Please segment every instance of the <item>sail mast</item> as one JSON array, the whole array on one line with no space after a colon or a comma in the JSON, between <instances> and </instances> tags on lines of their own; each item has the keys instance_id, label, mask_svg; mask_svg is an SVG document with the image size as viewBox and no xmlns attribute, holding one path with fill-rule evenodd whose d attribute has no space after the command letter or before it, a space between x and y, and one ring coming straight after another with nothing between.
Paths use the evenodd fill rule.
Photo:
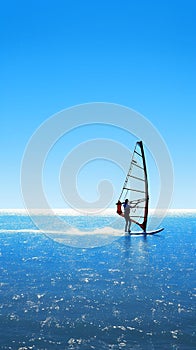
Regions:
<instances>
[{"instance_id":1,"label":"sail mast","mask_svg":"<svg viewBox=\"0 0 196 350\"><path fill-rule=\"evenodd\" d=\"M148 192L148 182L147 171L145 157L144 152L143 143L144 142L140 141L137 143L140 145L141 151L142 156L143 160L144 173L145 179L145 203L144 216L144 220L142 226L143 230L146 231L147 222L148 214L149 195Z\"/></svg>"}]
</instances>

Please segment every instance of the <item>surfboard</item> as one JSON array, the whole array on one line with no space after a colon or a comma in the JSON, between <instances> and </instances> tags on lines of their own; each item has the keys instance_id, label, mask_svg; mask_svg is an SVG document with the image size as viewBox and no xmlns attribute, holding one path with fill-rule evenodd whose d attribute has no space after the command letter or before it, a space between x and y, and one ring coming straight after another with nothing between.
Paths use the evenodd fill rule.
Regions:
<instances>
[{"instance_id":1,"label":"surfboard","mask_svg":"<svg viewBox=\"0 0 196 350\"><path fill-rule=\"evenodd\" d=\"M130 233L126 233L131 236L134 235L142 235L140 236L152 235L156 234L164 230L164 228L160 228L158 229L144 232L136 231L131 231Z\"/></svg>"}]
</instances>

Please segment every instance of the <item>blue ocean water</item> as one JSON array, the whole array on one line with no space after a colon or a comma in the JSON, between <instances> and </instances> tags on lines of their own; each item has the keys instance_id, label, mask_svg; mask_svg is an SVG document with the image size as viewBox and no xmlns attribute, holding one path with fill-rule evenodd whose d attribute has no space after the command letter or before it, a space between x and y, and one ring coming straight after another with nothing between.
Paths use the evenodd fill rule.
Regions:
<instances>
[{"instance_id":1,"label":"blue ocean water","mask_svg":"<svg viewBox=\"0 0 196 350\"><path fill-rule=\"evenodd\" d=\"M162 223L166 229L158 235L143 237L116 236L106 244L92 248L81 248L62 244L39 232L28 216L1 213L0 220L0 349L72 350L107 349L144 349L187 350L196 348L196 320L195 299L196 295L195 254L196 213L169 215ZM85 218L77 217L67 219L76 221L80 228L90 224L99 227L101 221L107 223L108 218L100 217ZM95 238L88 235L88 240ZM84 239L84 233L79 239Z\"/></svg>"}]
</instances>

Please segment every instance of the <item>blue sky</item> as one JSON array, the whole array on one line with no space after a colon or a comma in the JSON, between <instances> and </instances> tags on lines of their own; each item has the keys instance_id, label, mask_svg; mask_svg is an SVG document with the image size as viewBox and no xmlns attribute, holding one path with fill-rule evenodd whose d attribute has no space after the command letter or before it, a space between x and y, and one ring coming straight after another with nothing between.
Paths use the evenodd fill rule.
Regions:
<instances>
[{"instance_id":1,"label":"blue sky","mask_svg":"<svg viewBox=\"0 0 196 350\"><path fill-rule=\"evenodd\" d=\"M196 28L195 24L196 12L196 4L194 0L171 0L149 1L145 0L107 1L81 1L51 0L17 1L1 2L0 17L0 63L1 69L0 90L1 102L0 107L1 123L0 136L1 152L1 185L0 208L23 208L20 187L20 166L25 147L32 134L47 118L61 110L76 105L96 101L120 104L132 108L146 117L159 131L166 143L171 155L174 167L175 182L172 208L195 208L196 188L195 174L196 170L195 154L196 144L196 121L195 117L196 107L195 101L196 91ZM55 188L50 166L50 173L47 177L47 185L51 192L50 197L56 207L64 205L55 196ZM86 187L85 176L81 173L81 193ZM116 170L112 167L113 177ZM90 164L89 174L92 170Z\"/></svg>"}]
</instances>

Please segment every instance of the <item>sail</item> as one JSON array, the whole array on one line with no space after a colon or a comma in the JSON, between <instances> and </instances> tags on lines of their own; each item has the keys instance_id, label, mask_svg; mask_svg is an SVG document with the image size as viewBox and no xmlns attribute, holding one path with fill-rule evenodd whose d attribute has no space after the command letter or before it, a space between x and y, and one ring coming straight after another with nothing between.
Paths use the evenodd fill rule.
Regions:
<instances>
[{"instance_id":1,"label":"sail","mask_svg":"<svg viewBox=\"0 0 196 350\"><path fill-rule=\"evenodd\" d=\"M144 152L143 145L142 141L137 141L132 157L130 167L123 186L122 191L119 198L119 203L123 203L127 198L131 204L130 218L144 230L142 231L146 231L147 220L148 216L148 203L149 199L148 190L148 185L147 172ZM117 211L120 216L121 214Z\"/></svg>"}]
</instances>

